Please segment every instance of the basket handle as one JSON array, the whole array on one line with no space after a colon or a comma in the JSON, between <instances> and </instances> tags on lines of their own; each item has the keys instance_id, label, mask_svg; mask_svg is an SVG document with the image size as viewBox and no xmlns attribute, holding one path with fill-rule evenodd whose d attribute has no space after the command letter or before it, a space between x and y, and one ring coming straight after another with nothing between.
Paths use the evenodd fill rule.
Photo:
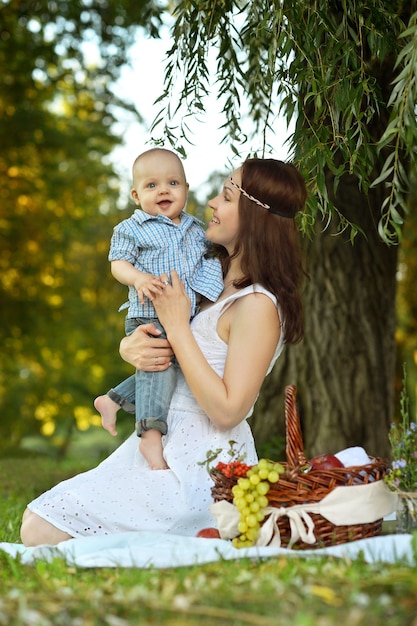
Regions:
<instances>
[{"instance_id":1,"label":"basket handle","mask_svg":"<svg viewBox=\"0 0 417 626\"><path fill-rule=\"evenodd\" d=\"M288 385L285 389L285 409L286 431L286 454L288 466L296 468L307 463L304 452L303 438L296 404L296 386L292 385Z\"/></svg>"}]
</instances>

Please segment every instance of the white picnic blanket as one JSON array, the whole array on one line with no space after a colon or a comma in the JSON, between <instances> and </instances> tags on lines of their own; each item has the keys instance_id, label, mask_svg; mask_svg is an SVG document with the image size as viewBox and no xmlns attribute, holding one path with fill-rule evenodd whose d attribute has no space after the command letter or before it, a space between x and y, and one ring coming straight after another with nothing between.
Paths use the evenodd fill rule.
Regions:
<instances>
[{"instance_id":1,"label":"white picnic blanket","mask_svg":"<svg viewBox=\"0 0 417 626\"><path fill-rule=\"evenodd\" d=\"M412 547L412 536L408 534L400 535L386 535L365 539L327 548L311 550L294 550L278 547L254 547L243 549L234 548L230 541L219 539L196 538L143 531L123 533L111 535L79 538L63 542L55 546L41 546L29 548L20 544L0 543L1 550L25 564L32 564L40 560L50 561L55 558L62 558L69 564L84 568L108 567L145 568L162 568L197 565L223 560L232 560L242 558L262 559L280 556L295 558L310 558L324 555L350 559L362 557L369 563L385 562L390 563L400 562L405 565L416 566L417 562Z\"/></svg>"}]
</instances>

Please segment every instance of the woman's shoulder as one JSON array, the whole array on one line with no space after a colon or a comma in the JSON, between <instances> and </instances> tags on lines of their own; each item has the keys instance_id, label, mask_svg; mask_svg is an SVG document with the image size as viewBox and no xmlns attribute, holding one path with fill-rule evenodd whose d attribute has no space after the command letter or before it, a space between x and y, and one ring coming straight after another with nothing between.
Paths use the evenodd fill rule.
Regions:
<instances>
[{"instance_id":1,"label":"woman's shoulder","mask_svg":"<svg viewBox=\"0 0 417 626\"><path fill-rule=\"evenodd\" d=\"M268 332L274 333L276 328L280 328L277 338L277 345L273 361L277 358L281 351L285 341L283 329L281 308L275 295L260 284L253 284L248 287L243 289L237 294L240 298L237 310L237 315L236 319L256 321L262 327L268 329Z\"/></svg>"},{"instance_id":2,"label":"woman's shoulder","mask_svg":"<svg viewBox=\"0 0 417 626\"><path fill-rule=\"evenodd\" d=\"M206 306L202 307L201 312L210 311L216 311L217 315L221 315L234 303L239 300L243 303L253 298L247 297L248 296L260 294L266 295L279 310L279 305L275 296L265 288L259 284L253 284L236 291L225 298L221 298L214 303L210 303Z\"/></svg>"},{"instance_id":3,"label":"woman's shoulder","mask_svg":"<svg viewBox=\"0 0 417 626\"><path fill-rule=\"evenodd\" d=\"M240 291L240 296L235 301L237 306L237 310L245 317L249 316L258 320L262 319L265 321L276 315L279 310L276 297L271 292L260 285L254 284Z\"/></svg>"},{"instance_id":4,"label":"woman's shoulder","mask_svg":"<svg viewBox=\"0 0 417 626\"><path fill-rule=\"evenodd\" d=\"M253 284L237 291L224 300L218 302L219 315L221 315L230 308L232 304L239 304L238 309L241 311L247 311L257 315L257 309L270 308L272 303L274 309L280 309L276 298L272 293L262 286L258 284ZM257 298L260 294L268 298Z\"/></svg>"},{"instance_id":5,"label":"woman's shoulder","mask_svg":"<svg viewBox=\"0 0 417 626\"><path fill-rule=\"evenodd\" d=\"M277 299L275 295L261 285L257 283L255 283L244 288L238 291L231 297L240 298L246 296L250 294L263 294L269 297L277 307Z\"/></svg>"}]
</instances>

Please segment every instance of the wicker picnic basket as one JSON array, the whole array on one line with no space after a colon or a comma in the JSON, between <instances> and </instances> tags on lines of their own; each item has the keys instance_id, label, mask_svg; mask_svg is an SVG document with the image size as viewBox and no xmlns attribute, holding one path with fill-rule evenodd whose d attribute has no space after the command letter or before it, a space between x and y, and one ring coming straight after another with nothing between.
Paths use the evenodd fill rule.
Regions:
<instances>
[{"instance_id":1,"label":"wicker picnic basket","mask_svg":"<svg viewBox=\"0 0 417 626\"><path fill-rule=\"evenodd\" d=\"M371 463L365 465L336 468L329 470L304 471L308 463L305 456L301 428L296 403L296 386L290 385L285 388L286 452L287 461L282 463L285 469L278 482L271 485L267 496L271 507L288 507L301 504L319 502L336 487L366 484L383 479L388 465L384 459L371 457ZM309 549L335 545L379 535L382 528L382 518L372 523L338 526L330 522L319 514L310 513L314 525L315 545L308 544L299 539L292 547L296 549ZM224 500L233 502L232 487L237 483L237 478L227 478L222 472L214 471L210 474L214 482L212 489L212 496L215 502ZM287 547L291 534L289 517L284 516L279 518L278 523L282 546Z\"/></svg>"}]
</instances>

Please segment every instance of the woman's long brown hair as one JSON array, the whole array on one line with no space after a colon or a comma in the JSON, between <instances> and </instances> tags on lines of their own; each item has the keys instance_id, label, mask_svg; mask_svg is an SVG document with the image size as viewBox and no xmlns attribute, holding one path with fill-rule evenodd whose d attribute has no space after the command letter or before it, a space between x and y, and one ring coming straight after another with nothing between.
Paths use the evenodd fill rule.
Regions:
<instances>
[{"instance_id":1,"label":"woman's long brown hair","mask_svg":"<svg viewBox=\"0 0 417 626\"><path fill-rule=\"evenodd\" d=\"M242 187L246 192L265 204L269 205L269 210L263 208L241 194L239 201L239 224L238 243L232 256L240 255L244 278L234 283L236 288L243 288L251 284L258 283L275 295L281 308L285 343L296 343L303 338L303 322L302 303L300 290L302 280L305 275L303 268L297 228L294 219L296 212L303 209L307 194L304 180L294 165L273 159L247 159L242 166ZM228 263L227 256L223 261L226 271ZM287 217L274 214L274 210L278 211Z\"/></svg>"}]
</instances>

